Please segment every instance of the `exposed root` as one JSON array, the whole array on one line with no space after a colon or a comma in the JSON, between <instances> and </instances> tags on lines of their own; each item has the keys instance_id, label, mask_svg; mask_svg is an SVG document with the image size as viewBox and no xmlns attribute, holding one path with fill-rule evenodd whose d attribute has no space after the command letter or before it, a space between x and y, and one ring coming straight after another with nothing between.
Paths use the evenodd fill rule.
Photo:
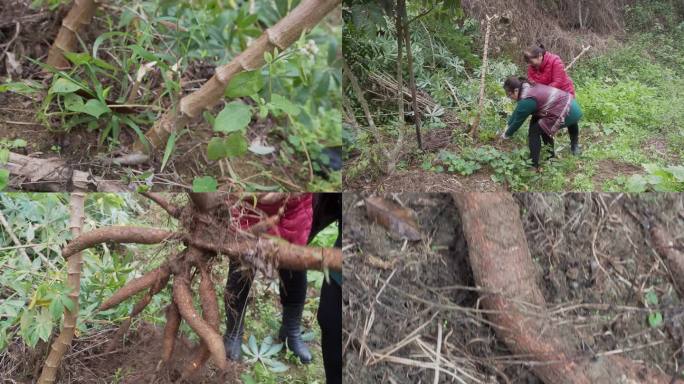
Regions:
<instances>
[{"instance_id":1,"label":"exposed root","mask_svg":"<svg viewBox=\"0 0 684 384\"><path fill-rule=\"evenodd\" d=\"M154 288L158 288L152 295L158 293L167 283L171 272L169 266L165 264L138 278L134 279L116 292L100 306L99 310L102 311L112 308L128 298L147 288L154 286Z\"/></svg>"},{"instance_id":2,"label":"exposed root","mask_svg":"<svg viewBox=\"0 0 684 384\"><path fill-rule=\"evenodd\" d=\"M169 361L174 350L176 338L180 325L181 318L176 304L172 301L166 308L166 322L162 344L162 361L167 362Z\"/></svg>"},{"instance_id":3,"label":"exposed root","mask_svg":"<svg viewBox=\"0 0 684 384\"><path fill-rule=\"evenodd\" d=\"M650 231L655 248L658 253L664 261L668 268L672 277L673 282L679 293L684 298L684 253L675 248L673 239L663 228L655 224Z\"/></svg>"},{"instance_id":4,"label":"exposed root","mask_svg":"<svg viewBox=\"0 0 684 384\"><path fill-rule=\"evenodd\" d=\"M175 218L181 217L180 216L181 211L180 207L170 203L170 202L158 193L150 192L143 192L142 195L148 198L153 201L165 210L171 216Z\"/></svg>"},{"instance_id":5,"label":"exposed root","mask_svg":"<svg viewBox=\"0 0 684 384\"><path fill-rule=\"evenodd\" d=\"M105 242L152 244L160 243L166 240L171 240L176 236L174 232L171 232L153 228L138 227L130 226L112 226L94 230L83 234L70 242L62 251L62 256L68 258L74 254L86 249Z\"/></svg>"},{"instance_id":6,"label":"exposed root","mask_svg":"<svg viewBox=\"0 0 684 384\"><path fill-rule=\"evenodd\" d=\"M227 362L224 344L220 335L214 328L200 317L193 305L192 294L190 288L190 273L188 268L179 275L176 275L174 282L173 293L174 300L177 304L180 315L186 322L200 337L207 346L217 367L222 370L227 369Z\"/></svg>"}]
</instances>

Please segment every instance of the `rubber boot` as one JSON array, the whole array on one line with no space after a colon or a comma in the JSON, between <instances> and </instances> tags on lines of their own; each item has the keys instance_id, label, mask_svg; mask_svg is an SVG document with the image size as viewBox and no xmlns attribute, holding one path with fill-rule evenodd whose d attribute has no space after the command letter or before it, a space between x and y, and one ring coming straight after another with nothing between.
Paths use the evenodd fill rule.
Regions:
<instances>
[{"instance_id":1,"label":"rubber boot","mask_svg":"<svg viewBox=\"0 0 684 384\"><path fill-rule=\"evenodd\" d=\"M244 276L234 268L231 262L231 267L225 293L226 327L226 331L224 335L224 342L227 358L232 361L240 361L242 352L242 342L244 331L244 322L245 310L251 284L251 279Z\"/></svg>"},{"instance_id":2,"label":"rubber boot","mask_svg":"<svg viewBox=\"0 0 684 384\"><path fill-rule=\"evenodd\" d=\"M298 357L303 364L309 364L312 360L312 356L306 345L301 337L301 321L304 305L287 305L283 307L283 312L282 323L279 334L280 340L285 342L285 346Z\"/></svg>"},{"instance_id":3,"label":"rubber boot","mask_svg":"<svg viewBox=\"0 0 684 384\"><path fill-rule=\"evenodd\" d=\"M243 319L244 311L242 314L238 314L232 311L227 317L227 325L226 332L224 336L224 342L227 358L232 361L240 361L241 357L241 352L242 340L244 332L244 326Z\"/></svg>"},{"instance_id":4,"label":"rubber boot","mask_svg":"<svg viewBox=\"0 0 684 384\"><path fill-rule=\"evenodd\" d=\"M580 156L581 152L579 145L577 141L575 141L571 143L571 153L575 156Z\"/></svg>"}]
</instances>

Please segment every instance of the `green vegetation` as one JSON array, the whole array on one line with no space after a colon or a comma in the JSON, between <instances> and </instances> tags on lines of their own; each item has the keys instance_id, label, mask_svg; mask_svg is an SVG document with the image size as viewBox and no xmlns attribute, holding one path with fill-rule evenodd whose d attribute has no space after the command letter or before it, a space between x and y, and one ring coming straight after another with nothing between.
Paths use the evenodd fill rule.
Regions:
<instances>
[{"instance_id":1,"label":"green vegetation","mask_svg":"<svg viewBox=\"0 0 684 384\"><path fill-rule=\"evenodd\" d=\"M265 29L274 25L298 5L299 1L226 2L215 0L176 2L161 0L119 0L100 10L88 33L94 37L80 41L81 52L65 54L72 67L63 72L30 58L18 58L53 75L47 87L31 80L32 72L25 79L0 80L0 92L13 92L27 95L36 101L36 121L55 135L76 135L80 131L95 132L98 139L91 145L100 157L114 157L118 151L127 150L132 139L148 145L144 135L164 111L178 109L180 97L196 89L212 75L213 68L229 62L248 47ZM179 144L199 140L197 148L205 149L198 156L209 163L196 165L222 184L229 177L231 185L243 190L323 189L338 190L341 182L340 171L323 178L318 172L330 162L322 152L325 147L341 145L339 101L341 84L338 55L341 48L341 26L326 21L304 36L286 51L265 54L267 63L262 69L242 73L230 82L223 101L216 109L205 112L203 124L213 128L199 133L197 127L176 131L160 151L160 163L154 174L164 174L167 166L175 161ZM53 9L67 2L60 0L35 0L32 6ZM197 174L181 170L177 183L189 185ZM287 175L272 170L274 161ZM33 145L31 137L22 137Z\"/></svg>"},{"instance_id":2,"label":"green vegetation","mask_svg":"<svg viewBox=\"0 0 684 384\"><path fill-rule=\"evenodd\" d=\"M486 174L496 183L515 191L607 190L624 191L656 190L661 191L680 191L684 188L679 168L684 160L684 86L684 11L669 1L637 1L622 11L628 33L621 41L607 44L599 51L592 49L589 56L581 58L570 71L584 116L580 122L581 157L570 155L568 134L562 130L556 137L556 158L542 162L542 174L529 173L526 125L507 143L500 142L499 137L514 106L505 96L501 86L504 78L511 75L526 75L526 68L519 58L523 45L511 45L501 32L506 24L493 32L485 85L486 97L477 137L473 141L466 132L475 120L479 90L481 48L475 43L481 40L484 27L460 10L454 12L441 6L433 9L419 1L407 1L415 76L418 87L433 99L435 106L422 110L423 136L444 136L444 128L454 131L452 140L428 151L419 150L413 137L404 144L398 172L421 169L425 172L449 173L465 179L475 174ZM410 104L406 105L407 119L397 119L397 93L380 87L373 75L379 72L396 77L397 39L393 20L364 2L350 1L345 13L345 58L365 87L375 122L388 142L394 141L400 128L410 135L413 129ZM345 164L346 183L353 185L359 177L370 175L380 181L381 172L373 164L376 137L364 129L358 130L347 115L344 137L351 149L351 157ZM366 121L352 91L344 92L353 105L358 125L365 126ZM446 125L445 113L456 115L461 123ZM563 57L567 66L573 57ZM402 77L407 78L410 74L405 70Z\"/></svg>"},{"instance_id":3,"label":"green vegetation","mask_svg":"<svg viewBox=\"0 0 684 384\"><path fill-rule=\"evenodd\" d=\"M2 355L14 353L7 347L20 344L33 348L42 342L46 343L52 334L60 329L64 309L71 305L66 287L66 262L61 256L61 247L72 237L68 227L69 211L69 197L65 194L0 193L0 212L21 245L15 243L6 228L0 229L0 359L7 362ZM77 323L77 333L82 339L116 327L127 317L137 300L129 300L104 312L96 310L102 301L124 285L128 281L164 261L167 254L175 251L166 247L137 245L117 246L103 245L84 251L81 282L79 319ZM247 369L242 375L245 382L272 383L324 383L324 374L320 343L320 331L315 316L324 275L320 272L309 272L309 289L303 317L304 334L309 341L314 359L311 365L302 365L292 353L274 349L258 350L256 356L246 353ZM175 224L168 221L166 213L154 206L148 209L149 202L134 194L107 194L96 193L87 195L84 231L110 225L128 225L161 226L174 230ZM252 288L255 302L247 307L246 333L248 341L244 347L248 351L254 351L253 342L261 347L272 342L280 325L280 302L277 283L257 278ZM164 307L170 300L170 290L164 290L154 298L141 315L135 318L131 327L131 333L143 322L160 325L165 323ZM331 226L319 234L313 243L320 246L333 246L337 233L337 226ZM228 262L216 276L216 284L220 287L224 285ZM180 328L185 335L195 335L184 323ZM223 305L220 305L221 319L225 319ZM221 293L218 303L224 303ZM34 372L27 365L27 371Z\"/></svg>"}]
</instances>

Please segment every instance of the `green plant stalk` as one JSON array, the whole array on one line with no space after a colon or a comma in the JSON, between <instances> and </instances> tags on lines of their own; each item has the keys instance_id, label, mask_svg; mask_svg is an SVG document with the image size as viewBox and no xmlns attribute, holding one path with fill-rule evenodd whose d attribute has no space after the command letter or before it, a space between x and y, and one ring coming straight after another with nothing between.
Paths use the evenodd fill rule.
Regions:
<instances>
[{"instance_id":1,"label":"green plant stalk","mask_svg":"<svg viewBox=\"0 0 684 384\"><path fill-rule=\"evenodd\" d=\"M181 99L179 110L172 109L166 112L145 135L146 141L138 139L133 147L134 154L144 154L146 157L134 156L134 161L127 161L133 158L129 155L113 161L118 164L131 164L138 163L148 160L150 155L164 146L172 133L183 128L191 119L200 115L202 111L211 107L220 101L224 96L225 90L232 79L241 72L256 70L262 67L265 63L264 56L265 52L283 51L299 39L303 33L313 28L329 13L341 4L342 0L303 0L300 4L274 26L268 29L244 51L229 63L217 69L215 75L197 91Z\"/></svg>"},{"instance_id":2,"label":"green plant stalk","mask_svg":"<svg viewBox=\"0 0 684 384\"><path fill-rule=\"evenodd\" d=\"M56 381L57 372L63 357L66 351L70 346L74 336L76 324L78 316L79 306L80 283L82 260L80 252L68 259L67 266L67 286L72 289L68 297L74 302L73 311L65 310L63 328L59 335L52 345L50 352L44 364L42 372L37 382L39 384L50 384ZM80 235L85 217L84 210L85 193L72 193L70 200L70 209L71 213L70 228L74 238Z\"/></svg>"}]
</instances>

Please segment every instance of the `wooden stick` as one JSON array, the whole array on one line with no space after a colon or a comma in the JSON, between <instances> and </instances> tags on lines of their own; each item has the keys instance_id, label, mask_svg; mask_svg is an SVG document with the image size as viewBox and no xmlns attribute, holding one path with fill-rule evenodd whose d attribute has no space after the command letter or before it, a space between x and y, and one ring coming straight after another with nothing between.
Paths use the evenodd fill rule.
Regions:
<instances>
[{"instance_id":1,"label":"wooden stick","mask_svg":"<svg viewBox=\"0 0 684 384\"><path fill-rule=\"evenodd\" d=\"M481 80L479 96L478 111L475 121L471 129L471 135L475 140L477 133L484 105L485 87L485 81L487 69L488 57L488 52L490 35L491 29L491 22L499 17L496 13L495 15L491 16L486 16L486 22L487 20L486 28L484 48L483 56L483 60L481 70Z\"/></svg>"},{"instance_id":2,"label":"wooden stick","mask_svg":"<svg viewBox=\"0 0 684 384\"><path fill-rule=\"evenodd\" d=\"M582 51L573 59L569 65L565 67L565 70L566 72L570 70L579 58L585 54L591 47L591 45L588 45L590 46L583 47Z\"/></svg>"}]
</instances>

